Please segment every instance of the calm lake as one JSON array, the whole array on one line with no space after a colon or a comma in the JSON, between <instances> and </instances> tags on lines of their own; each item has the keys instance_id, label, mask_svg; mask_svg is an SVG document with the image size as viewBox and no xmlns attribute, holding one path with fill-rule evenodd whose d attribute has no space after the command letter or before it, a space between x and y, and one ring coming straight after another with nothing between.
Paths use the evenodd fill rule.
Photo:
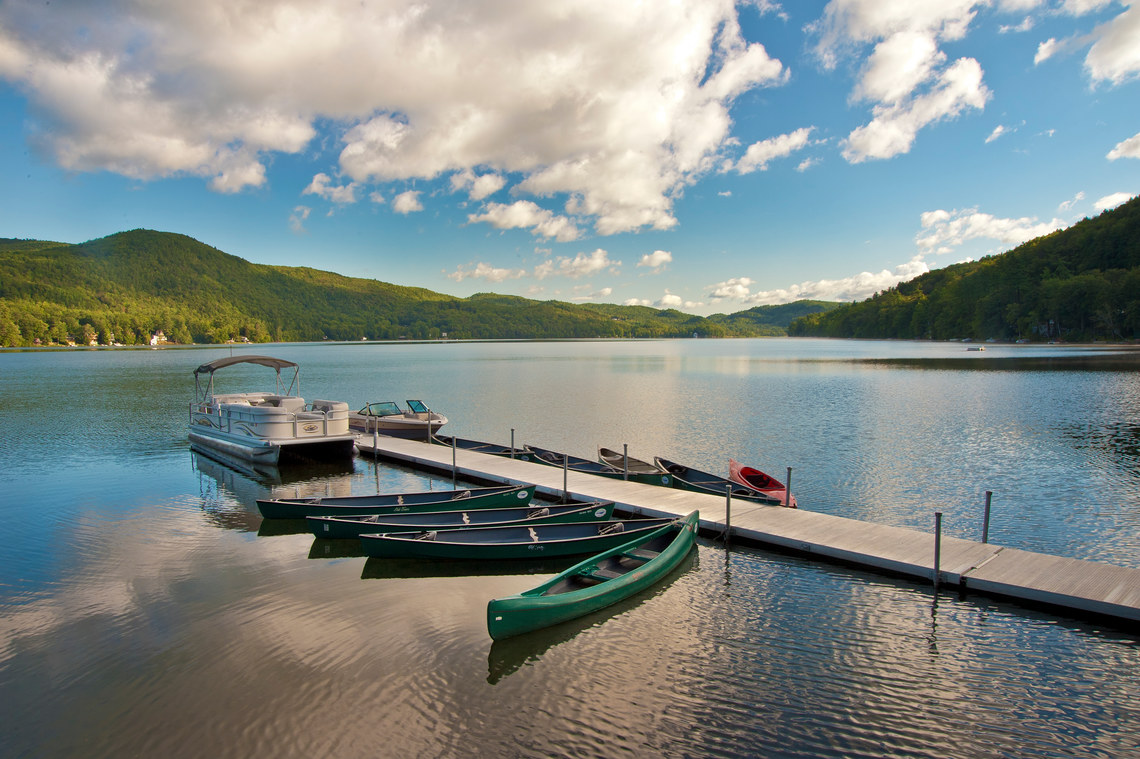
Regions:
<instances>
[{"instance_id":1,"label":"calm lake","mask_svg":"<svg viewBox=\"0 0 1140 759\"><path fill-rule=\"evenodd\" d=\"M703 537L687 565L653 590L601 613L521 638L491 643L484 618L487 600L526 589L569 565L494 565L475 575L469 565L366 560L339 544L263 525L254 500L272 494L450 489L451 479L366 460L246 474L189 451L186 433L194 367L233 351L274 355L301 364L301 395L361 404L418 397L450 418L446 433L502 443L529 443L592 458L600 445L725 474L729 456L783 478L792 466L793 490L804 509L929 531L939 510L948 535L980 540L986 491L993 491L990 543L1140 568L1140 351L1101 346L988 346L969 352L963 344L770 339L730 340L281 345L191 349L0 352L0 496L7 536L0 549L0 757L440 756L1140 757L1140 636L979 596L933 595L929 586L764 550L724 546ZM251 365L219 372L219 389L250 390L272 387L272 371Z\"/></svg>"}]
</instances>

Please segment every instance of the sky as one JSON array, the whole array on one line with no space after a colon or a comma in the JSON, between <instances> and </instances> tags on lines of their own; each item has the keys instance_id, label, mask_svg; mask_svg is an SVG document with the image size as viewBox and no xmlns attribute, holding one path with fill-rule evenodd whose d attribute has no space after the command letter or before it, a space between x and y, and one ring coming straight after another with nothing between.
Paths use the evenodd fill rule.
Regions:
<instances>
[{"instance_id":1,"label":"sky","mask_svg":"<svg viewBox=\"0 0 1140 759\"><path fill-rule=\"evenodd\" d=\"M855 301L934 269L1000 252L1118 205L1140 192L1140 3L1135 0L758 0L736 3L719 0L247 0L2 0L0 9L0 237L79 243L137 227L180 233L255 263L310 267L460 296L490 292L547 300L644 305L706 315L804 299Z\"/></svg>"}]
</instances>

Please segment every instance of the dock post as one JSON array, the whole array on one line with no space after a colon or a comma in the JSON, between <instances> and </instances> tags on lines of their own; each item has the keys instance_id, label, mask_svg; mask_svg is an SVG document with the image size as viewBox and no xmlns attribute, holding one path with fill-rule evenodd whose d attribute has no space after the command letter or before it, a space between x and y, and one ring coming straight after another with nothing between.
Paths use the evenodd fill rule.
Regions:
<instances>
[{"instance_id":1,"label":"dock post","mask_svg":"<svg viewBox=\"0 0 1140 759\"><path fill-rule=\"evenodd\" d=\"M628 481L629 468L628 461L628 444L623 442L623 479Z\"/></svg>"},{"instance_id":2,"label":"dock post","mask_svg":"<svg viewBox=\"0 0 1140 759\"><path fill-rule=\"evenodd\" d=\"M731 525L731 502L732 484L726 484L726 515L725 522L724 543L727 549L729 544Z\"/></svg>"},{"instance_id":3,"label":"dock post","mask_svg":"<svg viewBox=\"0 0 1140 759\"><path fill-rule=\"evenodd\" d=\"M568 484L568 454L564 454L564 465L563 463L564 475L563 504L569 501Z\"/></svg>"},{"instance_id":4,"label":"dock post","mask_svg":"<svg viewBox=\"0 0 1140 759\"><path fill-rule=\"evenodd\" d=\"M940 556L942 524L942 512L935 512L935 541L934 564L934 572L933 581L935 594L939 592L940 579Z\"/></svg>"},{"instance_id":5,"label":"dock post","mask_svg":"<svg viewBox=\"0 0 1140 759\"><path fill-rule=\"evenodd\" d=\"M787 469L787 474L785 496L785 506L791 508L792 506L792 493L791 489L792 477L792 467L788 466Z\"/></svg>"},{"instance_id":6,"label":"dock post","mask_svg":"<svg viewBox=\"0 0 1140 759\"><path fill-rule=\"evenodd\" d=\"M457 474L456 453L457 448L456 439L452 436L452 483L453 489L456 489Z\"/></svg>"},{"instance_id":7,"label":"dock post","mask_svg":"<svg viewBox=\"0 0 1140 759\"><path fill-rule=\"evenodd\" d=\"M985 494L986 497L985 502L983 527L982 542L984 544L988 543L988 535L991 511L991 507L992 491L986 491Z\"/></svg>"},{"instance_id":8,"label":"dock post","mask_svg":"<svg viewBox=\"0 0 1140 759\"><path fill-rule=\"evenodd\" d=\"M374 427L373 432L373 447L372 454L374 458L378 458L378 427Z\"/></svg>"},{"instance_id":9,"label":"dock post","mask_svg":"<svg viewBox=\"0 0 1140 759\"><path fill-rule=\"evenodd\" d=\"M511 428L511 443L510 445L511 449L510 458L514 460L515 448L515 428Z\"/></svg>"},{"instance_id":10,"label":"dock post","mask_svg":"<svg viewBox=\"0 0 1140 759\"><path fill-rule=\"evenodd\" d=\"M426 443L430 445L432 442L431 417L432 416L430 408L425 405L426 410L427 408L426 418L427 423L426 428Z\"/></svg>"}]
</instances>

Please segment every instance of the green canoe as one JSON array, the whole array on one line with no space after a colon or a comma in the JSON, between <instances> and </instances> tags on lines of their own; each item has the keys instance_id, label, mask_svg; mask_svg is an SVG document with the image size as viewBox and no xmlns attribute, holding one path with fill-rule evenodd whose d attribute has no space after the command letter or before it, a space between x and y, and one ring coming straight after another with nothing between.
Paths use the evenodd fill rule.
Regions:
<instances>
[{"instance_id":1,"label":"green canoe","mask_svg":"<svg viewBox=\"0 0 1140 759\"><path fill-rule=\"evenodd\" d=\"M357 539L360 535L372 533L509 526L519 524L543 524L611 520L614 506L612 502L597 501L547 505L535 504L519 507L447 511L426 513L329 516L311 516L306 518L308 528L317 538L340 539Z\"/></svg>"},{"instance_id":2,"label":"green canoe","mask_svg":"<svg viewBox=\"0 0 1140 759\"><path fill-rule=\"evenodd\" d=\"M303 519L309 516L354 515L446 511L459 509L490 508L527 505L534 496L535 485L505 485L499 486L470 488L461 490L429 491L411 493L265 500L257 500L257 506L266 519Z\"/></svg>"},{"instance_id":3,"label":"green canoe","mask_svg":"<svg viewBox=\"0 0 1140 759\"><path fill-rule=\"evenodd\" d=\"M599 610L646 589L661 580L680 564L692 548L699 523L699 514L695 511L683 518L671 521L664 526L579 563L537 587L516 595L490 601L487 610L488 629L492 638L497 640L543 628Z\"/></svg>"},{"instance_id":4,"label":"green canoe","mask_svg":"<svg viewBox=\"0 0 1140 759\"><path fill-rule=\"evenodd\" d=\"M360 535L364 555L383 558L415 558L464 560L477 559L488 560L527 559L592 554L612 548L669 523L668 519L645 519L579 523L526 525Z\"/></svg>"}]
</instances>

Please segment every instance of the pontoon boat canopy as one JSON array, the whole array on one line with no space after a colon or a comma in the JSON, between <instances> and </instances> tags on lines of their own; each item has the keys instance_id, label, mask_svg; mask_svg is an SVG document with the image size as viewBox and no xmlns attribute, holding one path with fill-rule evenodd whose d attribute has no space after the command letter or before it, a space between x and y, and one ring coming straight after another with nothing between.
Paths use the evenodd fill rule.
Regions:
<instances>
[{"instance_id":1,"label":"pontoon boat canopy","mask_svg":"<svg viewBox=\"0 0 1140 759\"><path fill-rule=\"evenodd\" d=\"M229 366L241 363L252 363L276 369L279 373L282 368L297 367L297 363L268 356L254 355L224 357L202 365L195 370L195 376L205 373L213 374L216 370Z\"/></svg>"}]
</instances>

